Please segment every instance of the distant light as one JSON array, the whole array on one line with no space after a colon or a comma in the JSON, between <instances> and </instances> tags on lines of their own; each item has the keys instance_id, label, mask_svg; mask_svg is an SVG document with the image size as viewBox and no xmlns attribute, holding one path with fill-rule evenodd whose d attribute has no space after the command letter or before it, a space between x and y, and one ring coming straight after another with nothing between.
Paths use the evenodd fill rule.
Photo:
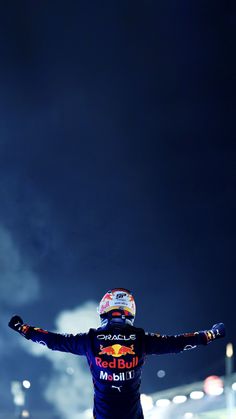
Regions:
<instances>
[{"instance_id":1,"label":"distant light","mask_svg":"<svg viewBox=\"0 0 236 419\"><path fill-rule=\"evenodd\" d=\"M174 397L172 401L174 402L172 403L179 404L186 402L187 398L185 395L178 395Z\"/></svg>"},{"instance_id":2,"label":"distant light","mask_svg":"<svg viewBox=\"0 0 236 419\"><path fill-rule=\"evenodd\" d=\"M18 381L15 381L11 382L11 391L13 395L15 395L21 392L22 391L21 387L21 383Z\"/></svg>"},{"instance_id":3,"label":"distant light","mask_svg":"<svg viewBox=\"0 0 236 419\"><path fill-rule=\"evenodd\" d=\"M207 394L211 396L217 396L222 394L224 390L223 387L223 382L221 378L217 376L213 375L208 377L207 377L204 382L204 389L206 393Z\"/></svg>"},{"instance_id":4,"label":"distant light","mask_svg":"<svg viewBox=\"0 0 236 419\"><path fill-rule=\"evenodd\" d=\"M145 394L141 394L141 404L142 406L144 411L147 411L152 409L153 407L153 401L152 397Z\"/></svg>"},{"instance_id":5,"label":"distant light","mask_svg":"<svg viewBox=\"0 0 236 419\"><path fill-rule=\"evenodd\" d=\"M15 395L14 396L13 400L15 405L18 406L23 406L25 402L25 399L23 391L22 393L19 393Z\"/></svg>"},{"instance_id":6,"label":"distant light","mask_svg":"<svg viewBox=\"0 0 236 419\"><path fill-rule=\"evenodd\" d=\"M31 386L31 384L29 380L23 380L22 384L24 388L29 389Z\"/></svg>"},{"instance_id":7,"label":"distant light","mask_svg":"<svg viewBox=\"0 0 236 419\"><path fill-rule=\"evenodd\" d=\"M229 359L230 358L233 356L233 345L232 343L228 343L226 347L226 355Z\"/></svg>"},{"instance_id":8,"label":"distant light","mask_svg":"<svg viewBox=\"0 0 236 419\"><path fill-rule=\"evenodd\" d=\"M27 410L23 410L21 414L22 417L25 418L29 418L30 416L29 411Z\"/></svg>"},{"instance_id":9,"label":"distant light","mask_svg":"<svg viewBox=\"0 0 236 419\"><path fill-rule=\"evenodd\" d=\"M186 412L184 415L184 419L190 419L194 417L192 416L194 416L192 412Z\"/></svg>"},{"instance_id":10,"label":"distant light","mask_svg":"<svg viewBox=\"0 0 236 419\"><path fill-rule=\"evenodd\" d=\"M200 391L192 391L190 394L190 398L194 400L198 400L203 398L204 396L204 392L199 390Z\"/></svg>"},{"instance_id":11,"label":"distant light","mask_svg":"<svg viewBox=\"0 0 236 419\"><path fill-rule=\"evenodd\" d=\"M235 381L232 385L232 388L235 392L236 390L236 383Z\"/></svg>"},{"instance_id":12,"label":"distant light","mask_svg":"<svg viewBox=\"0 0 236 419\"><path fill-rule=\"evenodd\" d=\"M17 381L13 381L11 384L11 390L13 397L13 401L16 406L23 406L25 402L25 395L22 389L22 385L21 382Z\"/></svg>"},{"instance_id":13,"label":"distant light","mask_svg":"<svg viewBox=\"0 0 236 419\"><path fill-rule=\"evenodd\" d=\"M158 378L162 378L165 377L166 373L164 370L159 370L157 373Z\"/></svg>"},{"instance_id":14,"label":"distant light","mask_svg":"<svg viewBox=\"0 0 236 419\"><path fill-rule=\"evenodd\" d=\"M165 398L161 399L160 399L156 401L156 406L159 407L166 407L171 403L169 399L163 399Z\"/></svg>"}]
</instances>

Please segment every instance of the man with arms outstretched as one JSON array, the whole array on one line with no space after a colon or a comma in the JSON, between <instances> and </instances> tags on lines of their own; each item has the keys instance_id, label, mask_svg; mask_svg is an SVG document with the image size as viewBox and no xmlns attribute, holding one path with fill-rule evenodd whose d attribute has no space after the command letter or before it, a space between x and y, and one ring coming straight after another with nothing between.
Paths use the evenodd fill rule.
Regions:
<instances>
[{"instance_id":1,"label":"man with arms outstretched","mask_svg":"<svg viewBox=\"0 0 236 419\"><path fill-rule=\"evenodd\" d=\"M95 419L144 419L140 399L141 370L147 355L156 354L177 353L185 350L194 348L199 345L205 345L217 339L225 336L225 328L223 323L216 324L209 330L168 336L152 333L147 333L142 329L133 326L136 312L135 302L132 294L128 289L116 288L106 292L99 305L98 310L101 320L101 326L97 329L91 329L86 333L64 335L50 332L25 324L19 316L13 316L9 323L10 327L17 331L27 339L45 345L50 349L73 353L73 354L86 356L92 376L94 388L94 406L93 413Z\"/></svg>"}]
</instances>

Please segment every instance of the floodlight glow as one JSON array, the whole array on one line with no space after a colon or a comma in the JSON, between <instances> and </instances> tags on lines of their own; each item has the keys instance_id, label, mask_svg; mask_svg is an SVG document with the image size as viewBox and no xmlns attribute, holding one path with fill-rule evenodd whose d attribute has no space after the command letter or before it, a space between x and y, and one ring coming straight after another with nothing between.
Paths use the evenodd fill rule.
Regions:
<instances>
[{"instance_id":1,"label":"floodlight glow","mask_svg":"<svg viewBox=\"0 0 236 419\"><path fill-rule=\"evenodd\" d=\"M228 343L226 347L226 356L229 358L233 357L233 347L232 343Z\"/></svg>"},{"instance_id":2,"label":"floodlight glow","mask_svg":"<svg viewBox=\"0 0 236 419\"><path fill-rule=\"evenodd\" d=\"M29 389L31 386L31 384L29 380L23 380L22 384L24 388Z\"/></svg>"},{"instance_id":3,"label":"floodlight glow","mask_svg":"<svg viewBox=\"0 0 236 419\"><path fill-rule=\"evenodd\" d=\"M184 415L184 419L189 419L193 418L193 413L191 412L186 412Z\"/></svg>"},{"instance_id":4,"label":"floodlight glow","mask_svg":"<svg viewBox=\"0 0 236 419\"><path fill-rule=\"evenodd\" d=\"M23 406L25 402L25 399L23 391L22 393L19 393L15 395L14 396L13 400L15 405L18 406Z\"/></svg>"},{"instance_id":5,"label":"floodlight glow","mask_svg":"<svg viewBox=\"0 0 236 419\"><path fill-rule=\"evenodd\" d=\"M153 402L152 397L145 394L141 394L141 404L144 411L147 411L152 409L153 407Z\"/></svg>"},{"instance_id":6,"label":"floodlight glow","mask_svg":"<svg viewBox=\"0 0 236 419\"><path fill-rule=\"evenodd\" d=\"M171 403L169 399L160 399L156 401L156 406L159 407L166 407Z\"/></svg>"},{"instance_id":7,"label":"floodlight glow","mask_svg":"<svg viewBox=\"0 0 236 419\"><path fill-rule=\"evenodd\" d=\"M235 381L232 385L232 388L235 392L236 390L236 383Z\"/></svg>"},{"instance_id":8,"label":"floodlight glow","mask_svg":"<svg viewBox=\"0 0 236 419\"><path fill-rule=\"evenodd\" d=\"M202 391L192 391L190 394L190 398L194 400L198 400L203 398L204 396L204 392Z\"/></svg>"},{"instance_id":9,"label":"floodlight glow","mask_svg":"<svg viewBox=\"0 0 236 419\"><path fill-rule=\"evenodd\" d=\"M164 370L159 370L157 373L158 378L161 378L165 377L166 374Z\"/></svg>"},{"instance_id":10,"label":"floodlight glow","mask_svg":"<svg viewBox=\"0 0 236 419\"><path fill-rule=\"evenodd\" d=\"M222 394L224 390L223 386L223 382L221 378L213 375L206 378L204 382L204 389L206 393L207 394L211 396L217 396Z\"/></svg>"},{"instance_id":11,"label":"floodlight glow","mask_svg":"<svg viewBox=\"0 0 236 419\"><path fill-rule=\"evenodd\" d=\"M27 410L23 410L21 414L22 417L25 418L29 418L30 416L29 411Z\"/></svg>"},{"instance_id":12,"label":"floodlight glow","mask_svg":"<svg viewBox=\"0 0 236 419\"><path fill-rule=\"evenodd\" d=\"M173 403L177 404L181 404L185 402L186 402L187 398L185 395L176 395L173 399L173 401L172 399Z\"/></svg>"}]
</instances>

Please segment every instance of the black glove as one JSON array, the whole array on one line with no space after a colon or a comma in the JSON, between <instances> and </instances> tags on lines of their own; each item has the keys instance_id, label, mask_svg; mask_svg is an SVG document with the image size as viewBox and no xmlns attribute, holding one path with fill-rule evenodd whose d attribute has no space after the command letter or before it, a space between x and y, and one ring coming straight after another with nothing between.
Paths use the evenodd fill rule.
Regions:
<instances>
[{"instance_id":1,"label":"black glove","mask_svg":"<svg viewBox=\"0 0 236 419\"><path fill-rule=\"evenodd\" d=\"M219 323L212 326L212 329L204 331L205 334L207 339L207 343L208 343L216 339L222 338L225 337L225 327L224 323Z\"/></svg>"},{"instance_id":2,"label":"black glove","mask_svg":"<svg viewBox=\"0 0 236 419\"><path fill-rule=\"evenodd\" d=\"M29 334L27 335L28 330L29 332L30 326L28 325L23 323L23 321L21 317L17 315L14 315L10 320L8 324L9 327L18 332L22 335L28 339L29 339Z\"/></svg>"},{"instance_id":3,"label":"black glove","mask_svg":"<svg viewBox=\"0 0 236 419\"><path fill-rule=\"evenodd\" d=\"M21 317L17 315L13 316L10 320L8 324L8 326L14 330L19 331L17 332L21 332L21 330L23 325L23 321Z\"/></svg>"}]
</instances>

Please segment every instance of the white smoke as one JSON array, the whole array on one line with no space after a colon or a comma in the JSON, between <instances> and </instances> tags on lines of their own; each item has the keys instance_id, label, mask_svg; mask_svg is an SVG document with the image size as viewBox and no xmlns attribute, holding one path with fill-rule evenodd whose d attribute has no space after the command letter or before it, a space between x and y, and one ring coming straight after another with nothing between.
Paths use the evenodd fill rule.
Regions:
<instances>
[{"instance_id":1,"label":"white smoke","mask_svg":"<svg viewBox=\"0 0 236 419\"><path fill-rule=\"evenodd\" d=\"M23 347L34 356L44 356L52 363L53 371L48 378L48 382L44 394L47 401L54 405L55 410L60 414L62 419L81 419L92 418L93 391L91 378L88 366L84 356L82 357L63 352L52 351L45 347L26 340L22 340ZM71 333L75 334L88 331L91 328L95 328L99 326L99 319L96 310L97 304L90 301L72 310L64 310L56 317L56 333Z\"/></svg>"},{"instance_id":2,"label":"white smoke","mask_svg":"<svg viewBox=\"0 0 236 419\"><path fill-rule=\"evenodd\" d=\"M0 224L0 323L2 332L0 336L0 352L1 356L10 351L10 348L13 348L16 342L13 333L9 333L9 330L6 326L12 314L12 309L22 305L26 304L35 300L39 297L40 289L39 279L35 273L33 272L29 263L21 253L10 231Z\"/></svg>"},{"instance_id":3,"label":"white smoke","mask_svg":"<svg viewBox=\"0 0 236 419\"><path fill-rule=\"evenodd\" d=\"M26 260L22 256L9 231L4 227L0 225L0 302L4 303L8 306L15 305L13 306L24 304L37 298L39 294L39 281L35 273L31 269Z\"/></svg>"}]
</instances>

